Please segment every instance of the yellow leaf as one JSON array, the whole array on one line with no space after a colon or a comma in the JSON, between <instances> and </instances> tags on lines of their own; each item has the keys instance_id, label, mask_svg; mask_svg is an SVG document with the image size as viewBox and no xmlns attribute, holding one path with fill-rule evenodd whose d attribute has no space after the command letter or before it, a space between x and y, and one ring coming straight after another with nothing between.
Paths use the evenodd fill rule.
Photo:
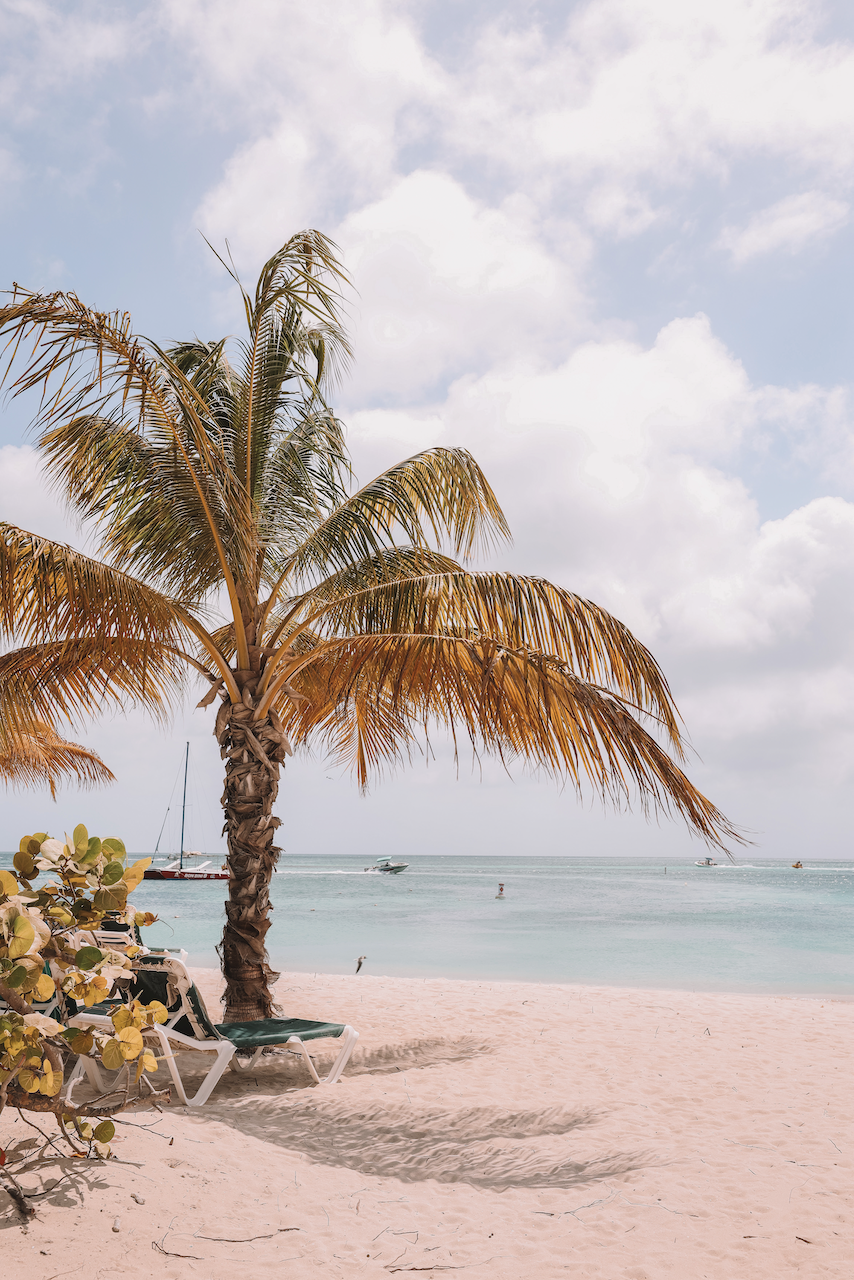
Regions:
<instances>
[{"instance_id":1,"label":"yellow leaf","mask_svg":"<svg viewBox=\"0 0 854 1280\"><path fill-rule=\"evenodd\" d=\"M18 915L12 925L13 937L9 944L8 953L10 960L26 955L35 940L35 931L33 926L25 916Z\"/></svg>"},{"instance_id":2,"label":"yellow leaf","mask_svg":"<svg viewBox=\"0 0 854 1280\"><path fill-rule=\"evenodd\" d=\"M0 892L5 895L12 895L17 893L19 889L18 881L14 875L7 870L0 870Z\"/></svg>"},{"instance_id":3,"label":"yellow leaf","mask_svg":"<svg viewBox=\"0 0 854 1280\"><path fill-rule=\"evenodd\" d=\"M158 1023L162 1024L168 1021L168 1010L160 1001L151 1001L146 1008L146 1012L154 1023Z\"/></svg>"},{"instance_id":4,"label":"yellow leaf","mask_svg":"<svg viewBox=\"0 0 854 1280\"><path fill-rule=\"evenodd\" d=\"M121 1030L118 1034L117 1038L121 1043L123 1057L127 1060L132 1060L138 1056L143 1050L144 1046L142 1035L137 1028L130 1026Z\"/></svg>"},{"instance_id":5,"label":"yellow leaf","mask_svg":"<svg viewBox=\"0 0 854 1280\"><path fill-rule=\"evenodd\" d=\"M123 1066L125 1061L125 1057L121 1041L116 1038L110 1038L105 1044L102 1050L101 1055L102 1060L105 1067L110 1070L116 1070Z\"/></svg>"},{"instance_id":6,"label":"yellow leaf","mask_svg":"<svg viewBox=\"0 0 854 1280\"><path fill-rule=\"evenodd\" d=\"M70 1042L70 1047L74 1053L83 1056L88 1054L92 1049L94 1042L94 1038L91 1032L82 1032Z\"/></svg>"},{"instance_id":7,"label":"yellow leaf","mask_svg":"<svg viewBox=\"0 0 854 1280\"><path fill-rule=\"evenodd\" d=\"M34 991L34 997L36 1001L42 1002L46 1002L52 998L55 994L56 988L53 978L46 974L42 974L39 978Z\"/></svg>"},{"instance_id":8,"label":"yellow leaf","mask_svg":"<svg viewBox=\"0 0 854 1280\"><path fill-rule=\"evenodd\" d=\"M39 1078L31 1071L27 1069L22 1069L18 1074L17 1081L24 1090L29 1093L34 1093L39 1091L40 1083Z\"/></svg>"},{"instance_id":9,"label":"yellow leaf","mask_svg":"<svg viewBox=\"0 0 854 1280\"><path fill-rule=\"evenodd\" d=\"M115 1031L118 1032L132 1024L133 1020L133 1016L128 1008L120 1008L111 1015L111 1018Z\"/></svg>"}]
</instances>

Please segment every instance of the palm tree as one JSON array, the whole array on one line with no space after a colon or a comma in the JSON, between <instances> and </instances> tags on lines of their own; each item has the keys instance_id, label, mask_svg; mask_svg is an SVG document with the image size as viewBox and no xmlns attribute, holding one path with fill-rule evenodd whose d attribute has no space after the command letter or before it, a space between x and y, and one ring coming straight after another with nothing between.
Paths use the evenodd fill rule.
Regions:
<instances>
[{"instance_id":1,"label":"palm tree","mask_svg":"<svg viewBox=\"0 0 854 1280\"><path fill-rule=\"evenodd\" d=\"M97 313L70 294L41 295L16 289L0 316L10 358L27 353L12 391L40 390L39 443L49 471L78 515L101 532L97 560L9 526L0 527L0 593L7 633L28 642L10 682L0 680L0 706L31 696L44 718L68 717L133 697L163 713L185 667L203 673L211 685L200 706L218 702L214 731L225 763L224 808L230 878L222 952L227 1020L268 1017L272 1004L265 936L270 926L268 886L279 851L274 844L280 767L295 746L321 745L353 766L363 787L372 771L406 758L417 736L443 727L504 760L532 761L579 786L586 779L614 805L637 793L643 807L675 811L712 845L739 838L724 816L694 788L655 734L681 759L682 737L670 690L655 659L624 625L595 605L539 578L470 570L463 562L508 532L500 506L475 461L464 450L435 448L404 460L361 488L353 486L342 426L329 404L329 391L351 356L341 319L344 272L327 237L311 230L294 236L264 265L253 297L240 285L248 329L241 341L191 341L163 348L133 335L128 315Z\"/></svg>"}]
</instances>

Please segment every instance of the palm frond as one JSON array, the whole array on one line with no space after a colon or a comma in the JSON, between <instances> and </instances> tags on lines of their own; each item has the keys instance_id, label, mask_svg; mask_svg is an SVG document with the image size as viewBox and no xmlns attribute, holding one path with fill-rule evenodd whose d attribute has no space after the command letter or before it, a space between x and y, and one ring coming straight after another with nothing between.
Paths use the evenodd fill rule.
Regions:
<instances>
[{"instance_id":1,"label":"palm frond","mask_svg":"<svg viewBox=\"0 0 854 1280\"><path fill-rule=\"evenodd\" d=\"M569 781L578 791L590 783L604 801L618 807L637 799L643 811L675 812L708 843L724 849L726 841L744 842L736 829L692 784L619 696L579 678L561 660L526 650L511 651L494 641L431 635L381 635L325 641L293 668L287 679L309 702L280 701L280 713L290 734L302 743L315 736L339 751L346 748L361 785L366 785L369 772L394 759L402 741L396 724L419 725L428 738L431 724L465 734L475 750L496 755L507 764L517 757ZM350 726L350 736L342 736L342 723Z\"/></svg>"},{"instance_id":2,"label":"palm frond","mask_svg":"<svg viewBox=\"0 0 854 1280\"><path fill-rule=\"evenodd\" d=\"M388 547L403 542L421 546L428 546L428 530L439 543L449 539L456 554L468 555L497 536L510 537L504 515L483 473L467 450L438 448L413 456L381 474L340 505L306 539L301 548L276 567L284 576L297 579L311 574L324 576L380 554Z\"/></svg>"},{"instance_id":3,"label":"palm frond","mask_svg":"<svg viewBox=\"0 0 854 1280\"><path fill-rule=\"evenodd\" d=\"M406 557L398 565L405 572L371 580L370 573L343 573L309 594L313 627L328 637L401 633L450 635L492 641L505 649L537 652L560 659L581 679L607 687L662 722L676 751L681 754L678 715L666 679L652 654L624 624L600 607L541 578L489 572L467 573L456 565L422 565L420 572L405 573Z\"/></svg>"},{"instance_id":4,"label":"palm frond","mask_svg":"<svg viewBox=\"0 0 854 1280\"><path fill-rule=\"evenodd\" d=\"M53 723L60 719L71 721L112 709L125 710L129 704L141 704L155 717L166 718L180 693L186 676L180 656L165 649L127 638L90 637L21 646L0 656L0 721L10 733L22 734L34 718Z\"/></svg>"},{"instance_id":5,"label":"palm frond","mask_svg":"<svg viewBox=\"0 0 854 1280\"><path fill-rule=\"evenodd\" d=\"M196 492L235 611L240 615L232 565L252 566L257 551L252 512L234 499L239 483L224 462L214 433L205 424L205 406L198 390L166 354L154 347L151 355L144 342L132 333L128 314L96 312L71 294L41 295L17 290L12 303L0 308L0 338L7 337L6 350L14 355L24 343L31 343L31 356L11 386L14 394L41 387L43 398L38 420L43 435L56 445L67 425L77 419L105 419L114 423L136 418L139 433L151 432L161 443L169 440ZM218 521L223 517L228 521L225 537ZM215 507L210 500L211 491L218 497ZM239 643L245 648L245 638L238 636ZM97 476L92 480L98 492Z\"/></svg>"},{"instance_id":6,"label":"palm frond","mask_svg":"<svg viewBox=\"0 0 854 1280\"><path fill-rule=\"evenodd\" d=\"M89 787L115 781L114 776L97 754L79 745L64 739L48 724L37 721L30 724L28 733L11 734L0 726L0 777L7 785L28 787L46 785L54 798L58 785L64 780L73 780L78 786Z\"/></svg>"},{"instance_id":7,"label":"palm frond","mask_svg":"<svg viewBox=\"0 0 854 1280\"><path fill-rule=\"evenodd\" d=\"M153 648L165 644L174 646L183 642L187 631L179 604L116 569L66 546L0 521L0 634L23 641L83 635L133 640Z\"/></svg>"}]
</instances>

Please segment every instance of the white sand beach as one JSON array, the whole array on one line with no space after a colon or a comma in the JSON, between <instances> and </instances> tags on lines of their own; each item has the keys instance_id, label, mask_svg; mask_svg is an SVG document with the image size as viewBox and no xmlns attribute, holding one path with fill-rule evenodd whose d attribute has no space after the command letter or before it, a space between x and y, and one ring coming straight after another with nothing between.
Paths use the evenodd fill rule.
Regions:
<instances>
[{"instance_id":1,"label":"white sand beach","mask_svg":"<svg viewBox=\"0 0 854 1280\"><path fill-rule=\"evenodd\" d=\"M466 1276L505 1280L570 1276L640 1280L779 1280L781 1276L850 1277L852 1270L851 1217L854 1098L851 1088L852 1004L834 1000L486 982L290 974L280 980L277 995L288 1015L350 1021L362 1036L340 1085L315 1088L297 1057L273 1058L251 1078L228 1073L203 1109L137 1110L114 1143L115 1159L104 1165L74 1160L50 1169L44 1184L69 1175L38 1202L38 1215L25 1231L6 1194L0 1196L4 1272L41 1280L63 1277L230 1280L234 1275L308 1277ZM0 1142L14 1146L38 1137L13 1114L4 1117ZM220 975L196 969L195 977L215 1009ZM39 1174L21 1174L24 1186L35 1188Z\"/></svg>"}]
</instances>

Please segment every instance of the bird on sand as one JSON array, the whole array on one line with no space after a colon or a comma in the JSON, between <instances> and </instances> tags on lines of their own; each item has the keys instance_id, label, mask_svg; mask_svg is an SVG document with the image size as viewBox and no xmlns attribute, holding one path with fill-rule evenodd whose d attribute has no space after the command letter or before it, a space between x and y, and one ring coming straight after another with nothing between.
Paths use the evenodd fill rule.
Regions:
<instances>
[{"instance_id":1,"label":"bird on sand","mask_svg":"<svg viewBox=\"0 0 854 1280\"><path fill-rule=\"evenodd\" d=\"M368 958L363 955L357 958L357 963L356 974L358 974L362 966L364 960Z\"/></svg>"}]
</instances>

